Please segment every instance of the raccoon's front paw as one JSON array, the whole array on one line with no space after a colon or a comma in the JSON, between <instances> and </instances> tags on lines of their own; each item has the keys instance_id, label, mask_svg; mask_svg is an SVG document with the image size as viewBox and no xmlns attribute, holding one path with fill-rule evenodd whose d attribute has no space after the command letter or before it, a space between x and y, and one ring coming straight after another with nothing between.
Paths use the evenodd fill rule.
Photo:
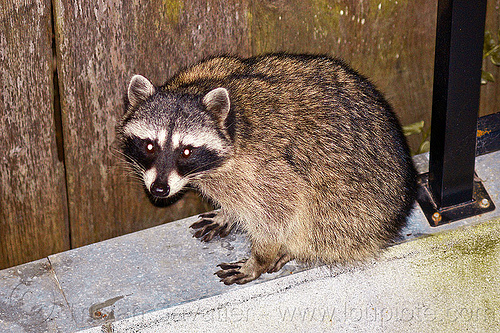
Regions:
<instances>
[{"instance_id":1,"label":"raccoon's front paw","mask_svg":"<svg viewBox=\"0 0 500 333\"><path fill-rule=\"evenodd\" d=\"M273 273L277 272L288 262L293 259L292 256L286 253L285 254L279 255L278 256L272 265L268 268L267 273Z\"/></svg>"},{"instance_id":2,"label":"raccoon's front paw","mask_svg":"<svg viewBox=\"0 0 500 333\"><path fill-rule=\"evenodd\" d=\"M216 265L222 269L215 273L220 279L220 281L227 285L230 285L234 283L239 284L244 284L254 280L260 276L262 272L252 269L248 269L247 260L247 259L232 263L223 263Z\"/></svg>"},{"instance_id":3,"label":"raccoon's front paw","mask_svg":"<svg viewBox=\"0 0 500 333\"><path fill-rule=\"evenodd\" d=\"M235 224L231 221L223 214L219 211L212 211L212 212L201 214L199 216L199 220L191 225L190 228L199 229L194 233L194 237L199 238L203 241L207 242L211 240L218 235L222 238L228 235L232 229Z\"/></svg>"}]
</instances>

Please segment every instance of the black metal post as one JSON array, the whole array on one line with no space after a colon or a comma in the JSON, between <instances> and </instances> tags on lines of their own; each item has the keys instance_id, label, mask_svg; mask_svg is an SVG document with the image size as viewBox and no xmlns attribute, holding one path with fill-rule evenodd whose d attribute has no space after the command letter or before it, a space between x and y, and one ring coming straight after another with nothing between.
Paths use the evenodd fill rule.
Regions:
<instances>
[{"instance_id":1,"label":"black metal post","mask_svg":"<svg viewBox=\"0 0 500 333\"><path fill-rule=\"evenodd\" d=\"M433 226L480 213L486 209L490 210L494 206L481 184L474 181L477 123L478 116L483 45L487 0L439 0L438 7L432 113L429 173L420 179L422 187L419 193L419 202ZM450 208L459 206L458 213Z\"/></svg>"},{"instance_id":2,"label":"black metal post","mask_svg":"<svg viewBox=\"0 0 500 333\"><path fill-rule=\"evenodd\" d=\"M442 207L451 206L472 200L476 140L483 44L487 0L440 0L438 4L438 14L436 46L432 114L429 177L432 194L438 205Z\"/></svg>"}]
</instances>

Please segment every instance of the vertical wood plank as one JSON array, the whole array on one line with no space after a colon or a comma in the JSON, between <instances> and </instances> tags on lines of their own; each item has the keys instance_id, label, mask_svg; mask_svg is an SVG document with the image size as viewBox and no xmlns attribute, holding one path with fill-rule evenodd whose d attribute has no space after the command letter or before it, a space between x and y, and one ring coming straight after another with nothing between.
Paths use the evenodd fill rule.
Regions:
<instances>
[{"instance_id":1,"label":"vertical wood plank","mask_svg":"<svg viewBox=\"0 0 500 333\"><path fill-rule=\"evenodd\" d=\"M57 20L56 29L63 118L72 244L76 247L194 214L208 208L196 195L190 194L169 208L155 208L145 196L140 185L125 177L123 168L119 167L120 161L113 149L115 142L115 124L123 112L122 98L129 79L135 72L145 75L158 85L180 68L211 54L222 53L236 53L245 55L249 53L246 27L244 2L210 1L93 1L55 0Z\"/></svg>"},{"instance_id":2,"label":"vertical wood plank","mask_svg":"<svg viewBox=\"0 0 500 333\"><path fill-rule=\"evenodd\" d=\"M489 82L485 85L481 86L480 110L479 115L482 116L500 112L500 66L497 66L491 63L490 59L483 59L483 69L493 74L496 82ZM492 34L497 42L500 43L500 0L488 0L487 5L486 29Z\"/></svg>"},{"instance_id":3,"label":"vertical wood plank","mask_svg":"<svg viewBox=\"0 0 500 333\"><path fill-rule=\"evenodd\" d=\"M69 231L67 226L64 170L62 162L58 161L55 137L53 110L53 91L52 87L53 71L51 9L50 0L1 2L0 7L0 199L0 269L41 258L53 253L69 249Z\"/></svg>"}]
</instances>

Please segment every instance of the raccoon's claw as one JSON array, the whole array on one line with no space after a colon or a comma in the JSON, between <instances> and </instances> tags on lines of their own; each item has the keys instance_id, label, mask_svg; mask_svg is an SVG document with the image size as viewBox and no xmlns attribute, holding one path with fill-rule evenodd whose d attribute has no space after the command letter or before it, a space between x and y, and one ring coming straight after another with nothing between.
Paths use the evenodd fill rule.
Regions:
<instances>
[{"instance_id":1,"label":"raccoon's claw","mask_svg":"<svg viewBox=\"0 0 500 333\"><path fill-rule=\"evenodd\" d=\"M199 215L200 220L199 220L191 225L190 227L193 228L197 229L202 227L210 223L212 223L211 219L212 219L217 215L215 212L212 212L208 213L204 213Z\"/></svg>"},{"instance_id":2,"label":"raccoon's claw","mask_svg":"<svg viewBox=\"0 0 500 333\"><path fill-rule=\"evenodd\" d=\"M268 268L267 273L274 273L279 271L285 264L291 260L292 260L292 256L291 256L288 254L284 254L282 255L277 257L276 261Z\"/></svg>"},{"instance_id":3,"label":"raccoon's claw","mask_svg":"<svg viewBox=\"0 0 500 333\"><path fill-rule=\"evenodd\" d=\"M234 283L239 284L243 284L251 281L257 278L261 274L255 275L257 274L248 274L242 271L242 267L246 262L246 260L242 260L234 263L223 263L216 265L222 269L213 274L218 276L222 282L226 285L230 285Z\"/></svg>"},{"instance_id":4,"label":"raccoon's claw","mask_svg":"<svg viewBox=\"0 0 500 333\"><path fill-rule=\"evenodd\" d=\"M203 241L207 242L211 240L216 236L219 235L221 238L227 236L233 228L233 223L228 222L224 217L224 216L215 212L208 212L210 213L199 214L200 220L199 220L191 225L190 228L195 229L199 229L194 233L193 237L199 238Z\"/></svg>"},{"instance_id":5,"label":"raccoon's claw","mask_svg":"<svg viewBox=\"0 0 500 333\"><path fill-rule=\"evenodd\" d=\"M222 271L223 270L234 269L240 269L247 260L248 259L243 259L239 261L232 263L222 263L216 266L219 267L222 269L222 270L214 274L216 274Z\"/></svg>"}]
</instances>

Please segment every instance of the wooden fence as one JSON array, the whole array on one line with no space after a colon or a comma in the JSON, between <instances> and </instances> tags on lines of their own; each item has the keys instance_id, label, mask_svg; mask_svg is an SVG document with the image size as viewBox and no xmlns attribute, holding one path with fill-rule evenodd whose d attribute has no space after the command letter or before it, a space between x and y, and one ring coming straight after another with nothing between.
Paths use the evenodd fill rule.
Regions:
<instances>
[{"instance_id":1,"label":"wooden fence","mask_svg":"<svg viewBox=\"0 0 500 333\"><path fill-rule=\"evenodd\" d=\"M420 120L430 121L436 9L436 1L381 0L377 1L277 0L273 1L183 0L106 0L98 1L52 0L1 1L0 13L0 269L59 252L191 215L209 207L191 192L172 206L161 208L151 205L140 186L127 177L114 150L115 140L114 125L122 113L122 97L129 78L136 73L144 74L158 85L179 69L209 55L227 53L246 56L273 51L325 53L343 58L374 81L384 91L405 124ZM490 83L482 89L481 114L493 113L499 109L499 85ZM490 0L488 6L487 28L495 33L498 29L500 0ZM498 68L485 63L488 70L500 80Z\"/></svg>"}]
</instances>

